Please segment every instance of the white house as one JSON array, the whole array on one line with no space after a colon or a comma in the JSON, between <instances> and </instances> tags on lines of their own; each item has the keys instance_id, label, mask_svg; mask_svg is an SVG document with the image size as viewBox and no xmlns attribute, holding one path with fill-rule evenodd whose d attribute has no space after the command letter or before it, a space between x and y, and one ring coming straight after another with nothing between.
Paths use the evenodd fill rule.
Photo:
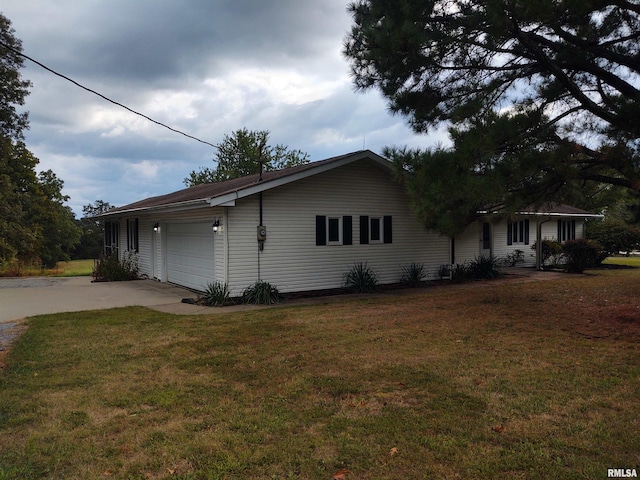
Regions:
<instances>
[{"instance_id":1,"label":"white house","mask_svg":"<svg viewBox=\"0 0 640 480\"><path fill-rule=\"evenodd\" d=\"M451 242L449 238L426 231L414 217L402 187L392 179L391 163L370 151L361 151L292 168L212 184L200 185L162 196L150 198L112 210L105 214L106 249L137 253L141 272L151 278L202 291L214 281L227 283L233 297L258 280L270 282L284 292L330 289L342 286L344 273L356 262L365 262L379 274L381 283L394 283L400 280L403 266L414 262L423 264L432 277L436 276L440 265L449 263Z\"/></svg>"},{"instance_id":2,"label":"white house","mask_svg":"<svg viewBox=\"0 0 640 480\"><path fill-rule=\"evenodd\" d=\"M232 296L240 295L245 288L259 280L276 285L281 292L320 290L341 287L344 274L356 263L365 262L378 273L382 284L396 283L401 279L403 266L413 263L423 264L430 278L437 278L441 266L472 259L482 254L504 255L511 250L527 244L537 225L546 225L541 216L525 214L517 223L503 226L479 222L470 226L464 234L454 239L426 230L415 218L402 186L394 181L391 163L371 151L365 150L287 169L210 184L200 185L165 195L147 199L105 212L105 248L122 256L129 251L137 255L141 273L151 278L203 291L210 282L227 283ZM583 235L583 215L575 217L570 214L559 217L571 223L568 236Z\"/></svg>"},{"instance_id":3,"label":"white house","mask_svg":"<svg viewBox=\"0 0 640 480\"><path fill-rule=\"evenodd\" d=\"M538 251L531 249L543 240L551 240L561 242L585 238L585 226L588 219L602 218L602 215L592 213L566 205L548 204L538 208L530 207L521 211L513 218L496 220L492 218L499 215L499 210L484 212L480 219L468 226L462 234L455 237L452 247L452 263L463 263L483 255L505 259L518 251L522 252L522 266L541 266L540 260L537 256Z\"/></svg>"}]
</instances>

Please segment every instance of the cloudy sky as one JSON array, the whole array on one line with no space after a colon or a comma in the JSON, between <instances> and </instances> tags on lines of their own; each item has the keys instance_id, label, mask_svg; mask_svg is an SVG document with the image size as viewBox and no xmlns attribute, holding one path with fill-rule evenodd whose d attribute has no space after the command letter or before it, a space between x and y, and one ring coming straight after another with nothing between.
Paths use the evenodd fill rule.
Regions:
<instances>
[{"instance_id":1,"label":"cloudy sky","mask_svg":"<svg viewBox=\"0 0 640 480\"><path fill-rule=\"evenodd\" d=\"M384 145L432 146L447 140L444 136L415 136L401 117L391 116L378 92L356 92L350 79L348 63L340 51L351 24L346 0L189 0L179 1L135 0L2 0L0 10L12 23L16 37L23 41L23 52L43 64L112 99L169 126L214 144L237 129L270 130L270 144L283 144L309 153L312 161L367 148L379 153ZM26 135L27 147L40 159L40 170L52 169L65 183L64 193L71 197L69 204L80 217L82 206L100 199L119 206L150 196L159 195L184 188L183 181L189 172L203 166L213 167L214 148L172 132L112 104L27 61L22 75L34 83L25 107L30 113L31 128Z\"/></svg>"}]
</instances>

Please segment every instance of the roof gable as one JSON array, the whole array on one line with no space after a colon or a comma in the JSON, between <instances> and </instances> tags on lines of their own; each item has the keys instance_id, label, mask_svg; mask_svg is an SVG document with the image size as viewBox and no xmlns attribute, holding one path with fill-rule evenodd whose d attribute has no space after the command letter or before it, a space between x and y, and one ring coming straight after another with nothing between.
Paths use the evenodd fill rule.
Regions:
<instances>
[{"instance_id":1,"label":"roof gable","mask_svg":"<svg viewBox=\"0 0 640 480\"><path fill-rule=\"evenodd\" d=\"M391 171L391 163L382 157L368 150L364 150L280 170L264 172L260 179L260 173L221 182L198 185L164 195L152 197L110 210L101 216L107 216L125 213L156 210L188 208L190 206L211 206L222 205L232 201L329 170L358 161L368 161L381 168Z\"/></svg>"}]
</instances>

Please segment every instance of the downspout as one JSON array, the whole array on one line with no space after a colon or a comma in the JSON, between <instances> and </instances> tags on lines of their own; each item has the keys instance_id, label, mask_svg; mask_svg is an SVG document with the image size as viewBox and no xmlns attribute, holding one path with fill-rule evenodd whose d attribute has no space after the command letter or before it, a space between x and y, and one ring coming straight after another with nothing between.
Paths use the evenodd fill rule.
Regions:
<instances>
[{"instance_id":1,"label":"downspout","mask_svg":"<svg viewBox=\"0 0 640 480\"><path fill-rule=\"evenodd\" d=\"M224 280L225 284L229 285L229 236L228 207L223 207L223 225L225 225L224 233L225 237L224 250L224 259L225 263L224 274Z\"/></svg>"},{"instance_id":2,"label":"downspout","mask_svg":"<svg viewBox=\"0 0 640 480\"><path fill-rule=\"evenodd\" d=\"M258 251L257 253L258 257L258 261L257 265L258 269L258 281L261 281L261 253L264 247L264 240L260 240L258 237ZM259 156L259 182L263 182L263 163L262 159L263 151L265 145L264 142L260 145ZM259 227L263 226L263 193L261 190L259 193Z\"/></svg>"},{"instance_id":3,"label":"downspout","mask_svg":"<svg viewBox=\"0 0 640 480\"><path fill-rule=\"evenodd\" d=\"M257 265L258 271L258 281L261 281L261 253L264 247L264 242L258 239L258 253L257 251L258 259ZM263 194L262 190L259 194L259 225L262 226L263 224Z\"/></svg>"},{"instance_id":4,"label":"downspout","mask_svg":"<svg viewBox=\"0 0 640 480\"><path fill-rule=\"evenodd\" d=\"M542 243L542 225L552 220L549 216L545 221L537 222L536 229L536 270L543 270L542 259L543 252Z\"/></svg>"}]
</instances>

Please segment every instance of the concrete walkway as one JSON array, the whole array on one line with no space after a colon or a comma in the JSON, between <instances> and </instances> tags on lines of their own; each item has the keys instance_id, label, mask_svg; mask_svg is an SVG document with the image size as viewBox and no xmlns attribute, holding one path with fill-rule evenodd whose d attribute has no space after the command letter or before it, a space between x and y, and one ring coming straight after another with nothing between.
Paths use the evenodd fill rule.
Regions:
<instances>
[{"instance_id":1,"label":"concrete walkway","mask_svg":"<svg viewBox=\"0 0 640 480\"><path fill-rule=\"evenodd\" d=\"M186 289L150 280L142 280L123 282L91 283L92 277L71 277L67 278L45 277L27 277L25 278L0 278L0 322L6 322L36 315L131 306L146 306L160 309L164 307L176 313L183 309L185 313L194 313L205 308L181 303L183 298L195 298L196 294Z\"/></svg>"}]
</instances>

